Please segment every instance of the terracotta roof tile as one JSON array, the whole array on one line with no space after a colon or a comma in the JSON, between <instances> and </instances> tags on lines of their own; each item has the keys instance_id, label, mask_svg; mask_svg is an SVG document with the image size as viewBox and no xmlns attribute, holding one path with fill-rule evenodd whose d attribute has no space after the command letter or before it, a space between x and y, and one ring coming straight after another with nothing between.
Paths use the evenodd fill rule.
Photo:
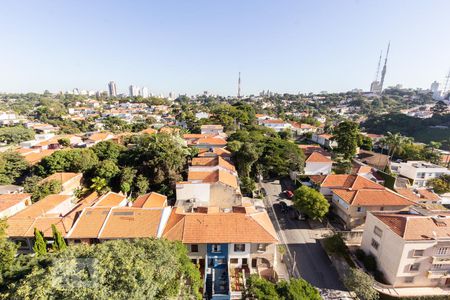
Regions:
<instances>
[{"instance_id":1,"label":"terracotta roof tile","mask_svg":"<svg viewBox=\"0 0 450 300\"><path fill-rule=\"evenodd\" d=\"M55 173L47 177L41 181L41 183L46 182L53 180L55 180L59 181L63 184L77 177L82 176L82 173L74 173L66 172L62 172L60 173Z\"/></svg>"},{"instance_id":2,"label":"terracotta roof tile","mask_svg":"<svg viewBox=\"0 0 450 300\"><path fill-rule=\"evenodd\" d=\"M99 200L94 206L99 207L112 207L121 205L126 198L126 197L127 196L112 192L108 192L108 193L102 196Z\"/></svg>"},{"instance_id":3,"label":"terracotta roof tile","mask_svg":"<svg viewBox=\"0 0 450 300\"><path fill-rule=\"evenodd\" d=\"M313 152L306 160L306 162L319 163L332 163L332 160L329 158L325 156L319 152Z\"/></svg>"},{"instance_id":4,"label":"terracotta roof tile","mask_svg":"<svg viewBox=\"0 0 450 300\"><path fill-rule=\"evenodd\" d=\"M31 194L27 194L25 193L23 194L6 194L0 195L0 212L1 212L24 201L28 201L27 200L31 201Z\"/></svg>"},{"instance_id":5,"label":"terracotta roof tile","mask_svg":"<svg viewBox=\"0 0 450 300\"><path fill-rule=\"evenodd\" d=\"M215 156L217 157L197 157L192 159L192 161L191 165L194 166L219 166L225 169L232 171L236 171L235 166L230 163L219 156Z\"/></svg>"},{"instance_id":6,"label":"terracotta roof tile","mask_svg":"<svg viewBox=\"0 0 450 300\"><path fill-rule=\"evenodd\" d=\"M216 170L209 172L189 171L188 176L188 181L200 181L206 183L213 183L220 182L224 184L228 185L236 189L238 188L238 184L237 177L233 175L226 171L220 170Z\"/></svg>"},{"instance_id":7,"label":"terracotta roof tile","mask_svg":"<svg viewBox=\"0 0 450 300\"><path fill-rule=\"evenodd\" d=\"M415 204L404 197L396 193L390 191L386 189L381 190L379 189L366 189L354 190L336 189L332 189L333 193L352 206L409 206Z\"/></svg>"},{"instance_id":8,"label":"terracotta roof tile","mask_svg":"<svg viewBox=\"0 0 450 300\"><path fill-rule=\"evenodd\" d=\"M132 206L134 207L141 208L162 208L166 206L167 206L167 197L161 194L155 192L151 192L137 197Z\"/></svg>"}]
</instances>

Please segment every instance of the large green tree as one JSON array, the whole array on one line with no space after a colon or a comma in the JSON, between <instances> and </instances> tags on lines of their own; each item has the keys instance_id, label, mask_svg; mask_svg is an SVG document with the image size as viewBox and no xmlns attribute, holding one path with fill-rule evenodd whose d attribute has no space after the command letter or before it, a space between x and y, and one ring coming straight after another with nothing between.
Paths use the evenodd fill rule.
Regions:
<instances>
[{"instance_id":1,"label":"large green tree","mask_svg":"<svg viewBox=\"0 0 450 300\"><path fill-rule=\"evenodd\" d=\"M26 128L22 126L14 126L12 127L4 127L0 128L0 143L15 144L17 144L21 142L34 139L35 134L34 134L34 130Z\"/></svg>"},{"instance_id":2,"label":"large green tree","mask_svg":"<svg viewBox=\"0 0 450 300\"><path fill-rule=\"evenodd\" d=\"M345 160L349 160L355 156L357 147L360 142L360 135L359 126L357 123L349 121L343 121L336 126L334 130L334 134L333 139L337 142L337 146L334 150L338 153L342 155Z\"/></svg>"},{"instance_id":3,"label":"large green tree","mask_svg":"<svg viewBox=\"0 0 450 300\"><path fill-rule=\"evenodd\" d=\"M9 270L13 264L17 251L18 246L7 239L6 228L7 230L7 224L6 219L0 219L0 287L3 283L3 274Z\"/></svg>"},{"instance_id":4,"label":"large green tree","mask_svg":"<svg viewBox=\"0 0 450 300\"><path fill-rule=\"evenodd\" d=\"M313 219L321 219L328 213L329 207L329 203L321 193L314 189L303 185L295 191L293 199L294 205L297 209L306 214Z\"/></svg>"},{"instance_id":5,"label":"large green tree","mask_svg":"<svg viewBox=\"0 0 450 300\"><path fill-rule=\"evenodd\" d=\"M345 275L344 279L344 283L349 289L354 291L361 299L370 300L375 300L379 299L379 295L377 291L373 287L375 282L373 277L367 274L361 270L357 268L351 268Z\"/></svg>"},{"instance_id":6,"label":"large green tree","mask_svg":"<svg viewBox=\"0 0 450 300\"><path fill-rule=\"evenodd\" d=\"M66 251L50 253L42 257L31 266L27 268L22 268L21 273L14 274L8 281L7 289L2 289L0 298L23 299L170 299L178 296L184 299L202 299L199 290L202 284L199 271L195 265L188 259L186 247L178 242L172 242L161 239L138 239L134 240L114 240L91 246L85 245L69 246Z\"/></svg>"},{"instance_id":7,"label":"large green tree","mask_svg":"<svg viewBox=\"0 0 450 300\"><path fill-rule=\"evenodd\" d=\"M42 175L47 175L52 174L58 172L85 172L91 169L96 166L98 162L98 158L94 151L90 149L73 149L71 150L65 150L57 151L46 157L36 166L38 173Z\"/></svg>"},{"instance_id":8,"label":"large green tree","mask_svg":"<svg viewBox=\"0 0 450 300\"><path fill-rule=\"evenodd\" d=\"M24 175L28 168L28 164L21 155L15 152L7 151L9 152L0 153L0 184L10 184L15 183L18 179Z\"/></svg>"}]
</instances>

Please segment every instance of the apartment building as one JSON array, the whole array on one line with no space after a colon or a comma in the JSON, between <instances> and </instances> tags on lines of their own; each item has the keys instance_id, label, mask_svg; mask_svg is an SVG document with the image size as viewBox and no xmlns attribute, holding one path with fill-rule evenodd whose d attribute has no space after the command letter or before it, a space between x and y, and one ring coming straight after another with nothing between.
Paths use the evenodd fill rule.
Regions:
<instances>
[{"instance_id":1,"label":"apartment building","mask_svg":"<svg viewBox=\"0 0 450 300\"><path fill-rule=\"evenodd\" d=\"M375 257L380 271L382 271L387 282L394 287L433 287L450 288L450 216L449 212L433 213L422 210L411 210L407 212L375 212L367 214L366 224L362 240L361 249Z\"/></svg>"},{"instance_id":2,"label":"apartment building","mask_svg":"<svg viewBox=\"0 0 450 300\"><path fill-rule=\"evenodd\" d=\"M434 178L437 178L444 174L450 174L450 172L447 168L436 165L428 162L422 161L407 161L409 162L393 163L391 165L392 171L397 173L409 179L411 183L411 187L416 188L421 188L427 186L427 181Z\"/></svg>"}]
</instances>

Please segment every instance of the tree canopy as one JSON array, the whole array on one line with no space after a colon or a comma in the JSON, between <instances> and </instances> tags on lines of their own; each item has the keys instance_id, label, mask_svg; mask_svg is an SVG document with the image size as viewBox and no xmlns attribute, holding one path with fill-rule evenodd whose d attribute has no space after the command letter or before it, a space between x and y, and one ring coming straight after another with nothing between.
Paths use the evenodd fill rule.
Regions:
<instances>
[{"instance_id":1,"label":"tree canopy","mask_svg":"<svg viewBox=\"0 0 450 300\"><path fill-rule=\"evenodd\" d=\"M0 143L13 144L17 144L21 142L34 139L35 134L33 130L31 129L26 128L22 126L13 126L11 127L1 127L0 130Z\"/></svg>"},{"instance_id":2,"label":"tree canopy","mask_svg":"<svg viewBox=\"0 0 450 300\"><path fill-rule=\"evenodd\" d=\"M294 191L294 195L293 199L294 205L297 209L306 214L313 219L321 219L328 213L329 207L329 203L321 193L314 189L303 185L301 187Z\"/></svg>"},{"instance_id":3,"label":"tree canopy","mask_svg":"<svg viewBox=\"0 0 450 300\"><path fill-rule=\"evenodd\" d=\"M93 245L77 245L69 247L64 251L54 252L20 261L21 265L16 269L11 269L0 288L0 298L17 299L161 299L166 299L179 295L201 299L199 289L201 285L200 274L196 266L188 259L186 247L178 242L172 242L161 239L137 239L135 240L115 240Z\"/></svg>"},{"instance_id":4,"label":"tree canopy","mask_svg":"<svg viewBox=\"0 0 450 300\"><path fill-rule=\"evenodd\" d=\"M9 152L0 153L0 184L11 184L16 182L19 178L23 176L28 169L28 164L19 153L8 151Z\"/></svg>"},{"instance_id":5,"label":"tree canopy","mask_svg":"<svg viewBox=\"0 0 450 300\"><path fill-rule=\"evenodd\" d=\"M338 146L334 150L338 153L342 155L345 160L349 160L355 156L357 147L360 142L360 135L359 126L357 123L349 121L345 121L340 123L334 130L334 134L333 139L337 142Z\"/></svg>"}]
</instances>

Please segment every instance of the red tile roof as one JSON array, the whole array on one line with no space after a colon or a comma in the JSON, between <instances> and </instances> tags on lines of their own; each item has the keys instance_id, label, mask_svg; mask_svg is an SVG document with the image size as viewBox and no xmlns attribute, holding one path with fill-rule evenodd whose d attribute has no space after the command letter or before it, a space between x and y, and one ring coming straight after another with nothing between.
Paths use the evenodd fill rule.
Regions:
<instances>
[{"instance_id":1,"label":"red tile roof","mask_svg":"<svg viewBox=\"0 0 450 300\"><path fill-rule=\"evenodd\" d=\"M319 152L313 152L306 160L306 162L321 163L332 163L332 160L329 158L325 156Z\"/></svg>"},{"instance_id":2,"label":"red tile roof","mask_svg":"<svg viewBox=\"0 0 450 300\"><path fill-rule=\"evenodd\" d=\"M333 193L346 202L352 206L384 206L382 207L391 206L409 206L415 204L406 198L398 194L386 189L381 190L379 189L368 189L354 190L336 189L332 189Z\"/></svg>"}]
</instances>

